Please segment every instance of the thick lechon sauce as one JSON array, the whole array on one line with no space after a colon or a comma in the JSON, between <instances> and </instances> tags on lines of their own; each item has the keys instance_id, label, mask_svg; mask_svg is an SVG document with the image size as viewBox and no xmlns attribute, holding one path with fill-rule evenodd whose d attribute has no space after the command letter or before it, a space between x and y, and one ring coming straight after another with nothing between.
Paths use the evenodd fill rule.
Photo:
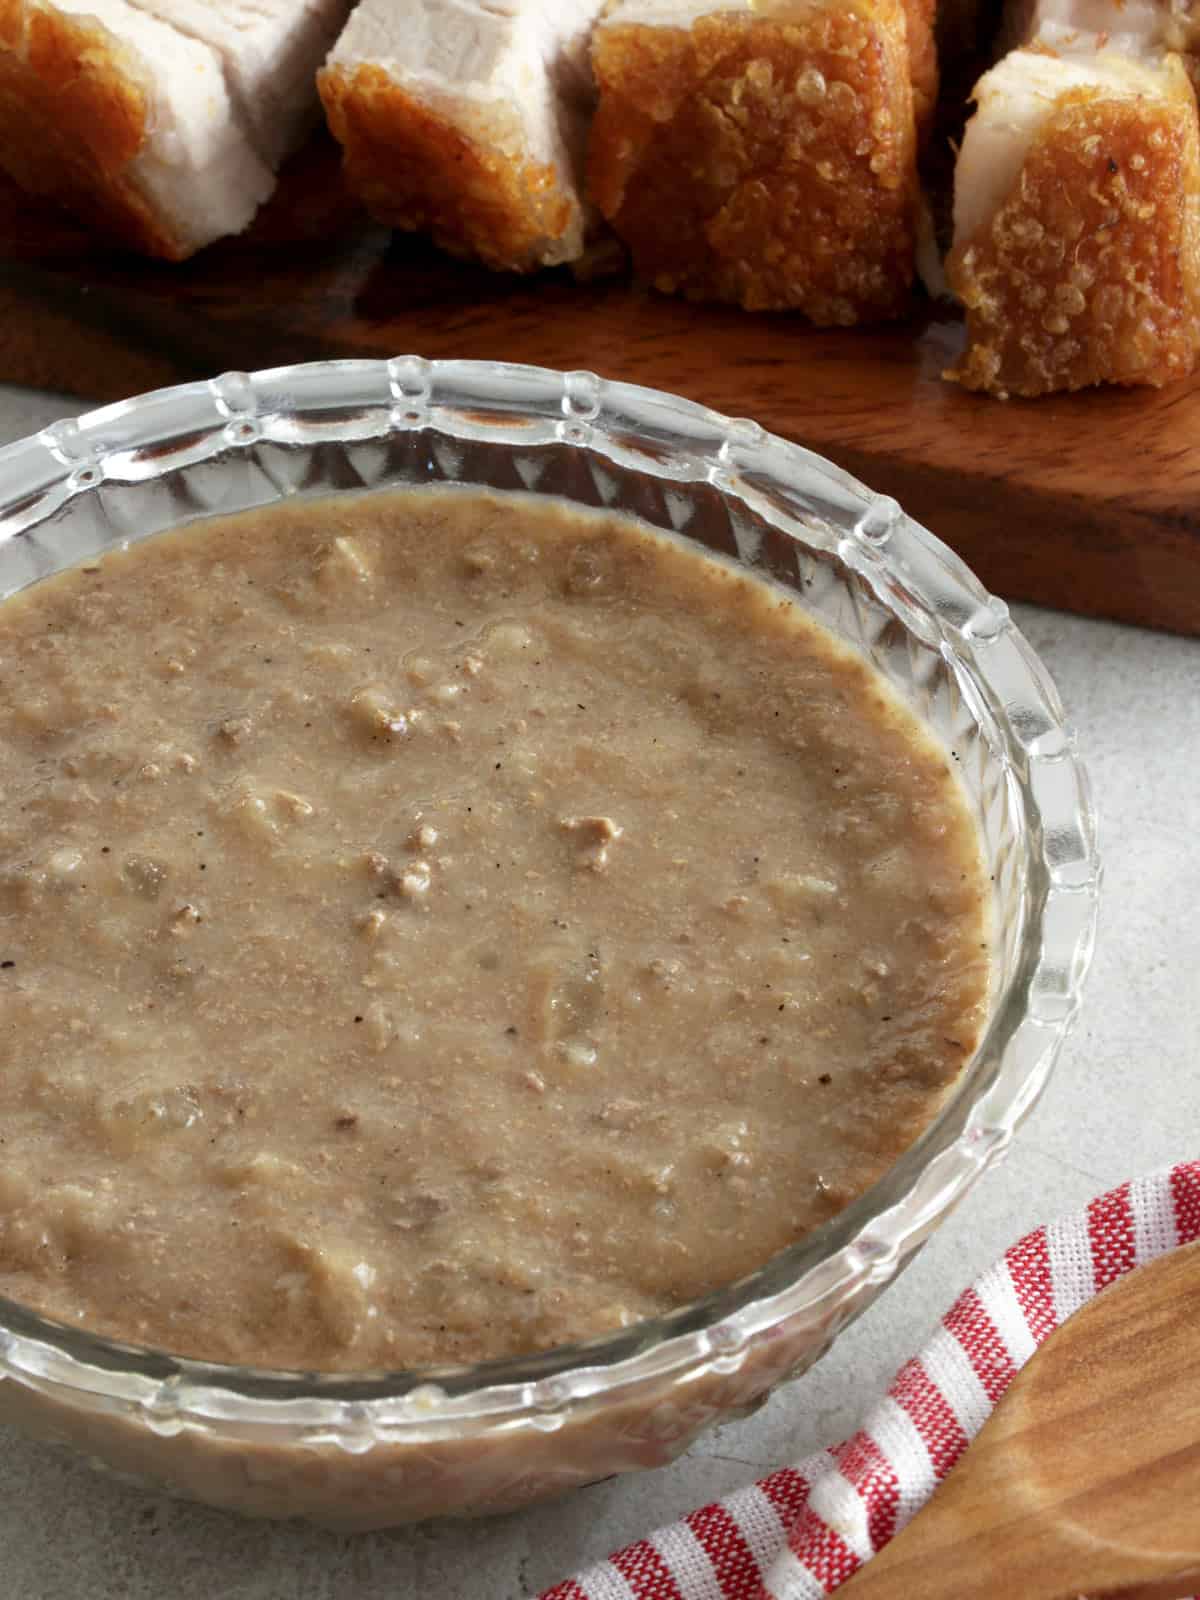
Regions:
<instances>
[{"instance_id":1,"label":"thick lechon sauce","mask_svg":"<svg viewBox=\"0 0 1200 1600\"><path fill-rule=\"evenodd\" d=\"M196 1357L277 1367L358 1370L486 1359L588 1337L685 1303L754 1269L865 1189L925 1127L975 1048L987 1003L989 898L976 829L951 762L879 676L773 588L623 519L502 495L435 491L298 503L193 526L59 575L0 605L0 1291L67 1323Z\"/></svg>"}]
</instances>

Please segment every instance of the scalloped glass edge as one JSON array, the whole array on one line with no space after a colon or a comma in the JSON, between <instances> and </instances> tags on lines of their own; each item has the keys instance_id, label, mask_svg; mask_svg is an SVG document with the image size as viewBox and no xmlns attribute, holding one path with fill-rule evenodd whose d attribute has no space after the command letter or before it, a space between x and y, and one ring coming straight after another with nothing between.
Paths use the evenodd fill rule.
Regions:
<instances>
[{"instance_id":1,"label":"scalloped glass edge","mask_svg":"<svg viewBox=\"0 0 1200 1600\"><path fill-rule=\"evenodd\" d=\"M709 485L810 547L828 550L875 591L949 664L1015 788L1031 840L1029 892L1036 912L1022 932L1022 973L991 1020L968 1077L927 1132L875 1186L828 1223L742 1282L661 1319L589 1343L470 1369L358 1375L306 1375L209 1365L123 1345L47 1321L0 1297L0 1374L142 1420L155 1431L263 1429L360 1454L373 1445L549 1425L656 1384L736 1371L759 1339L800 1316L828 1342L891 1278L1009 1143L1043 1088L1078 1007L1092 949L1100 875L1089 786L1053 683L1000 600L993 599L954 552L895 505L812 451L683 399L583 372L560 373L518 364L403 358L318 362L174 386L101 408L0 449L0 545L49 523L72 499L113 483L139 483L267 441L292 446L371 441L404 431L433 429L444 438L532 447L564 443L671 482ZM34 558L11 592L48 569Z\"/></svg>"}]
</instances>

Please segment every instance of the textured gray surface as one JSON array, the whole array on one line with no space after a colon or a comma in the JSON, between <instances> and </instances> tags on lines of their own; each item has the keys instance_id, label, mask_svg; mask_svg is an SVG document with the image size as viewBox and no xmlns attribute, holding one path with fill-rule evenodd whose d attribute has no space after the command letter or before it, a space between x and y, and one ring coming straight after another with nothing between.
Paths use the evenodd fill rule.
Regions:
<instances>
[{"instance_id":1,"label":"textured gray surface","mask_svg":"<svg viewBox=\"0 0 1200 1600\"><path fill-rule=\"evenodd\" d=\"M772 1400L756 1417L712 1434L676 1465L652 1475L599 1485L561 1504L489 1522L433 1525L388 1534L345 1538L288 1526L259 1525L129 1492L75 1463L0 1429L0 1588L22 1600L269 1600L440 1596L450 1600L516 1600L686 1510L851 1431L861 1411L965 1282L1022 1230L1140 1171L1200 1153L1200 983L1200 854L1195 843L1200 807L1194 775L1200 755L1200 643L1020 608L1018 618L1055 675L1088 759L1101 812L1106 879L1099 946L1082 1022L1064 1052L1056 1078L1005 1164L987 1176L899 1283L842 1339L819 1367ZM69 403L0 388L0 440L15 437L73 409Z\"/></svg>"}]
</instances>

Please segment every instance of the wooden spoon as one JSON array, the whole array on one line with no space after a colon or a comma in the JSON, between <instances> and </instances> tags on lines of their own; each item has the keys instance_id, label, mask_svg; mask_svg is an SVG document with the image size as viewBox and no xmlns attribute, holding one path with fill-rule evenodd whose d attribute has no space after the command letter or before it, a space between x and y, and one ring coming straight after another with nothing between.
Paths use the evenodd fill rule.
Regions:
<instances>
[{"instance_id":1,"label":"wooden spoon","mask_svg":"<svg viewBox=\"0 0 1200 1600\"><path fill-rule=\"evenodd\" d=\"M856 1600L961 1600L976 1595L1008 1600L1098 1600L1168 1600L1200 1593L1200 1245L1198 1240L1133 1271L1090 1302L1050 1336L1017 1376L981 1431L931 1500L904 1530L837 1591Z\"/></svg>"}]
</instances>

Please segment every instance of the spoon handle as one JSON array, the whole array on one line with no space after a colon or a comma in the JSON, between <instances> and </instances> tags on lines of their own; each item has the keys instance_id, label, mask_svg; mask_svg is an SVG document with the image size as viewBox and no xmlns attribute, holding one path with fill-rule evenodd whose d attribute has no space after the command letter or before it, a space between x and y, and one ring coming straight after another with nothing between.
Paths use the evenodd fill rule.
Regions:
<instances>
[{"instance_id":1,"label":"spoon handle","mask_svg":"<svg viewBox=\"0 0 1200 1600\"><path fill-rule=\"evenodd\" d=\"M1052 1335L1019 1373L990 1419L929 1503L900 1534L838 1591L853 1600L961 1600L974 1596L1020 1596L1020 1600L1171 1600L1200 1593L1200 1248L1200 1243L1180 1248L1119 1280Z\"/></svg>"}]
</instances>

